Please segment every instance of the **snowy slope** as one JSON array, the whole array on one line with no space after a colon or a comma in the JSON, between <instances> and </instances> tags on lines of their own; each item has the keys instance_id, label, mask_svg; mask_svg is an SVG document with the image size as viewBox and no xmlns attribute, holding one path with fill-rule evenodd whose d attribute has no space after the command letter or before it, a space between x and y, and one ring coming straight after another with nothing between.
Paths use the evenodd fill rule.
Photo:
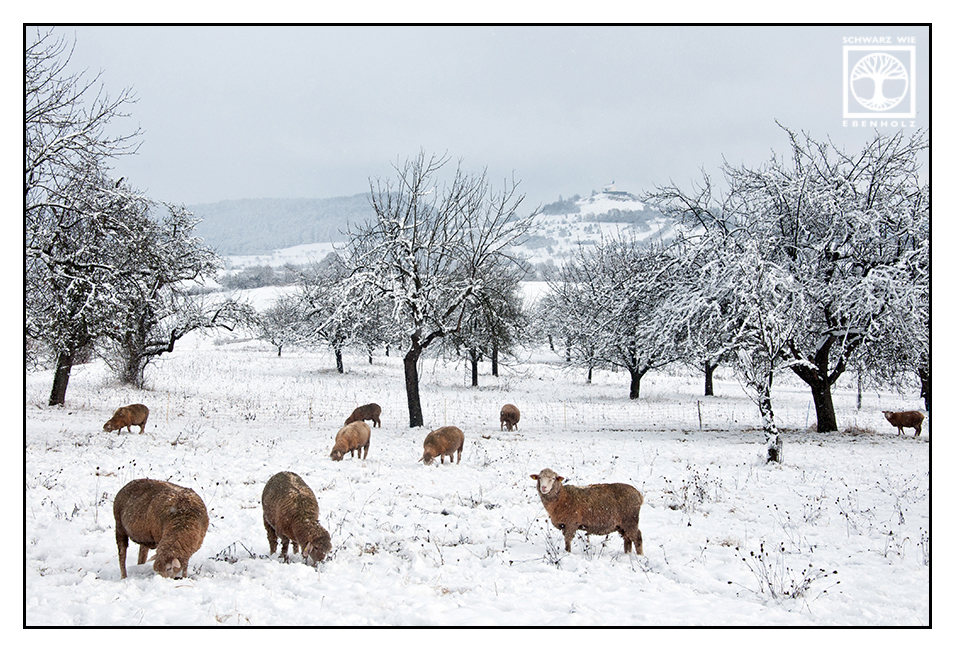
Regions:
<instances>
[{"instance_id":1,"label":"snowy slope","mask_svg":"<svg viewBox=\"0 0 956 653\"><path fill-rule=\"evenodd\" d=\"M858 413L852 390L841 387L834 397L843 432L819 436L810 429L809 393L792 379L782 378L774 386L774 404L786 441L784 465L765 465L758 413L732 378L719 377L716 398L700 398L701 379L692 375L649 375L642 385L643 399L628 402L625 375L599 371L589 386L580 371L566 372L548 349L529 352L494 379L482 368L481 388L468 388L465 366L427 358L422 364L425 429L408 429L400 357L346 356L346 375L335 374L331 353L290 350L280 358L267 346L188 337L147 370L147 391L116 386L100 362L75 367L64 409L45 406L51 373L30 372L25 386L25 625L599 626L834 626L929 625L929 425L920 439L897 436L878 410L919 407L915 396L867 394ZM204 498L212 521L186 580L163 580L129 554L129 578L120 581L111 511L113 496L130 479L149 476L191 486ZM538 500L530 474L550 466L574 484L615 481L633 484L646 496L640 519L646 556L624 555L620 536L577 537L569 554ZM268 477L287 468L303 476L319 497L321 523L332 533L333 552L317 569L269 555L258 498ZM332 462L328 456L336 430L355 405L372 400L383 405L382 427L373 429L369 458ZM462 427L467 436L461 465L425 466L417 462L427 430L449 423ZM118 405L145 402L152 410L145 433L104 433L100 427ZM523 410L517 433L500 432L496 412L507 401Z\"/></svg>"}]
</instances>

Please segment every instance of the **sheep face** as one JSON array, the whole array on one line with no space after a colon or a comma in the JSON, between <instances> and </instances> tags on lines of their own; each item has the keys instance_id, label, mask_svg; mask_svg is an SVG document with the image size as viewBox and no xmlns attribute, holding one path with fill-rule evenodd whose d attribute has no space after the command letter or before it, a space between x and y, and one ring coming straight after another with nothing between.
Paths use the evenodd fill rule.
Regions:
<instances>
[{"instance_id":1,"label":"sheep face","mask_svg":"<svg viewBox=\"0 0 956 653\"><path fill-rule=\"evenodd\" d=\"M330 456L333 461L341 461L343 458L343 452L339 450L335 449L333 449Z\"/></svg>"},{"instance_id":2,"label":"sheep face","mask_svg":"<svg viewBox=\"0 0 956 653\"><path fill-rule=\"evenodd\" d=\"M302 551L303 557L311 559L313 564L323 561L331 550L331 542L329 533L319 525L319 531L309 542Z\"/></svg>"},{"instance_id":3,"label":"sheep face","mask_svg":"<svg viewBox=\"0 0 956 653\"><path fill-rule=\"evenodd\" d=\"M531 478L537 481L537 488L540 495L545 496L551 495L552 493L557 494L564 479L549 468L545 468L538 474L532 474Z\"/></svg>"}]
</instances>

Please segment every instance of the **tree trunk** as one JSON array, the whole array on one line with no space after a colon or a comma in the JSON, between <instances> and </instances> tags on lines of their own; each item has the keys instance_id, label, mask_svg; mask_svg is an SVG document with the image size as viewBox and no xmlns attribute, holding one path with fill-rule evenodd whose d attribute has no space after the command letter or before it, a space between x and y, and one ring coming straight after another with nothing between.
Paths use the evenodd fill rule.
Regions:
<instances>
[{"instance_id":1,"label":"tree trunk","mask_svg":"<svg viewBox=\"0 0 956 653\"><path fill-rule=\"evenodd\" d=\"M817 427L816 431L819 433L826 433L838 430L833 403L830 384L825 380L810 384L811 393L815 406L817 421Z\"/></svg>"},{"instance_id":2,"label":"tree trunk","mask_svg":"<svg viewBox=\"0 0 956 653\"><path fill-rule=\"evenodd\" d=\"M492 345L492 355L491 359L492 365L492 375L497 378L499 376L498 365L498 349L497 345Z\"/></svg>"},{"instance_id":3,"label":"tree trunk","mask_svg":"<svg viewBox=\"0 0 956 653\"><path fill-rule=\"evenodd\" d=\"M586 381L587 385L592 383L593 373L593 367L589 365L588 369Z\"/></svg>"},{"instance_id":4,"label":"tree trunk","mask_svg":"<svg viewBox=\"0 0 956 653\"><path fill-rule=\"evenodd\" d=\"M71 350L58 353L55 371L52 389L49 401L49 406L60 405L64 405L66 392L73 363L74 354Z\"/></svg>"},{"instance_id":5,"label":"tree trunk","mask_svg":"<svg viewBox=\"0 0 956 653\"><path fill-rule=\"evenodd\" d=\"M471 383L472 387L478 387L478 353L475 347L471 347L469 351L471 366Z\"/></svg>"},{"instance_id":6,"label":"tree trunk","mask_svg":"<svg viewBox=\"0 0 956 653\"><path fill-rule=\"evenodd\" d=\"M281 357L282 346L281 344L277 346L278 352L278 357Z\"/></svg>"},{"instance_id":7,"label":"tree trunk","mask_svg":"<svg viewBox=\"0 0 956 653\"><path fill-rule=\"evenodd\" d=\"M419 392L419 381L417 367L418 361L423 350L420 347L413 343L409 350L404 357L404 372L408 406L409 412L409 424L411 428L423 426L423 417Z\"/></svg>"},{"instance_id":8,"label":"tree trunk","mask_svg":"<svg viewBox=\"0 0 956 653\"><path fill-rule=\"evenodd\" d=\"M630 382L629 399L638 399L640 395L640 383L643 373L638 369L630 369L629 371L631 379Z\"/></svg>"},{"instance_id":9,"label":"tree trunk","mask_svg":"<svg viewBox=\"0 0 956 653\"><path fill-rule=\"evenodd\" d=\"M931 396L930 373L929 366L924 367L920 367L918 371L921 386L920 397L922 397L924 401L924 407L928 413L930 410Z\"/></svg>"},{"instance_id":10,"label":"tree trunk","mask_svg":"<svg viewBox=\"0 0 956 653\"><path fill-rule=\"evenodd\" d=\"M829 336L822 341L814 356L815 367L810 367L803 365L796 365L791 368L797 376L810 386L811 392L815 407L817 419L817 433L823 433L837 431L838 427L832 400L831 385L836 382L845 367L841 362L833 372L829 372L829 354L833 345L837 340L835 336Z\"/></svg>"},{"instance_id":11,"label":"tree trunk","mask_svg":"<svg viewBox=\"0 0 956 653\"><path fill-rule=\"evenodd\" d=\"M335 348L334 353L335 351L336 367L338 373L343 374L344 372L344 367L342 355L342 350L339 348Z\"/></svg>"},{"instance_id":12,"label":"tree trunk","mask_svg":"<svg viewBox=\"0 0 956 653\"><path fill-rule=\"evenodd\" d=\"M713 374L718 366L717 364L711 364L710 360L705 360L704 365L705 379L704 396L714 396L713 379Z\"/></svg>"},{"instance_id":13,"label":"tree trunk","mask_svg":"<svg viewBox=\"0 0 956 653\"><path fill-rule=\"evenodd\" d=\"M757 388L758 398L758 408L760 412L763 424L763 429L767 446L767 462L783 463L783 443L782 438L776 426L771 402L770 389L770 384L766 383Z\"/></svg>"}]
</instances>

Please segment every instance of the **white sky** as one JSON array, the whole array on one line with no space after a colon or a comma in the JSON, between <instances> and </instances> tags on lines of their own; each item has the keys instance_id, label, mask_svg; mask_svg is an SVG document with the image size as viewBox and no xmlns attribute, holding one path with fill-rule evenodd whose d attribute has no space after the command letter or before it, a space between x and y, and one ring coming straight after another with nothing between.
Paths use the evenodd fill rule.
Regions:
<instances>
[{"instance_id":1,"label":"white sky","mask_svg":"<svg viewBox=\"0 0 956 653\"><path fill-rule=\"evenodd\" d=\"M786 148L785 134L774 122L856 149L874 130L843 126L843 37L916 37L916 127L928 126L928 29L907 27L241 27L81 27L55 28L76 43L72 63L100 77L110 93L131 85L138 98L130 119L116 127L145 130L138 155L118 161L115 171L156 199L188 204L254 197L330 197L365 192L370 177L388 177L393 164L420 152L447 153L473 171L487 167L492 181L515 175L531 205L598 190L613 181L619 189L639 192L673 180L683 186L700 177L701 166L716 177L721 160L756 165Z\"/></svg>"}]
</instances>

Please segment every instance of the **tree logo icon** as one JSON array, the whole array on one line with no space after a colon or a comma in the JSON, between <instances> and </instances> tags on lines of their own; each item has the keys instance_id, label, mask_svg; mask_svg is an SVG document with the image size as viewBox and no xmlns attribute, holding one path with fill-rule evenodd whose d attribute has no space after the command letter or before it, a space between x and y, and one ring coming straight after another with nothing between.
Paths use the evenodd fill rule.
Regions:
<instances>
[{"instance_id":1,"label":"tree logo icon","mask_svg":"<svg viewBox=\"0 0 956 653\"><path fill-rule=\"evenodd\" d=\"M843 98L844 118L915 118L915 46L885 46L877 48L870 46L844 46L844 75Z\"/></svg>"},{"instance_id":2,"label":"tree logo icon","mask_svg":"<svg viewBox=\"0 0 956 653\"><path fill-rule=\"evenodd\" d=\"M906 70L899 59L887 53L879 52L870 54L859 60L851 72L850 89L858 102L864 107L873 111L885 111L897 106L904 97L908 86L909 78ZM885 92L889 92L890 85L897 92L888 97Z\"/></svg>"}]
</instances>

